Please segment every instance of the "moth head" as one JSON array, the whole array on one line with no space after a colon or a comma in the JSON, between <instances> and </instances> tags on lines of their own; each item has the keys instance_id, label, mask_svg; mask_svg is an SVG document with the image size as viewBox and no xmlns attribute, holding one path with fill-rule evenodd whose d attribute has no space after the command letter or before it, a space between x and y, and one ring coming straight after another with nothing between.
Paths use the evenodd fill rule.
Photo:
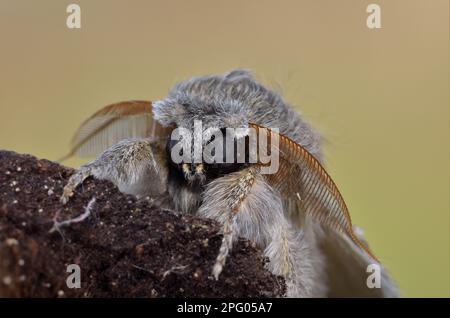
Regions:
<instances>
[{"instance_id":1,"label":"moth head","mask_svg":"<svg viewBox=\"0 0 450 318\"><path fill-rule=\"evenodd\" d=\"M201 121L196 121L193 130L183 127L179 127L173 130L172 134L167 140L166 147L166 151L171 167L176 169L181 176L189 183L194 184L203 184L209 180L237 171L247 166L249 162L248 157L248 136L246 135L248 128L237 129L222 127L209 127L205 129L201 129Z\"/></svg>"},{"instance_id":2,"label":"moth head","mask_svg":"<svg viewBox=\"0 0 450 318\"><path fill-rule=\"evenodd\" d=\"M153 111L155 119L165 126L174 125L178 127L192 127L194 120L202 120L204 128L217 127L221 128L226 127L247 127L251 114L252 105L255 101L251 96L258 96L256 91L252 91L258 88L252 76L249 72L241 70L235 70L222 75L217 75L194 77L173 86L165 99L153 103Z\"/></svg>"},{"instance_id":3,"label":"moth head","mask_svg":"<svg viewBox=\"0 0 450 318\"><path fill-rule=\"evenodd\" d=\"M171 161L189 182L203 182L208 179L238 170L243 166L236 161L231 162L225 158L227 152L233 151L228 143L232 138L236 143L239 139L243 140L248 134L248 125L250 113L250 108L245 103L246 99L244 86L239 85L239 81L251 80L251 75L247 72L238 70L223 75L196 77L180 83L173 87L166 98L153 104L153 110L154 118L164 126L173 126L177 128L168 139L167 146L167 152L170 156ZM174 139L179 140L175 135L177 129L190 131L191 136L190 140L185 140L184 150L174 149L176 143ZM208 151L215 143L217 151L220 147L218 138L222 140L223 147L222 151L223 155L222 160L211 160L211 156L215 155L214 150ZM181 152L185 155L189 155L195 160L173 160L173 150ZM207 152L202 151L201 157L195 152L199 147Z\"/></svg>"}]
</instances>

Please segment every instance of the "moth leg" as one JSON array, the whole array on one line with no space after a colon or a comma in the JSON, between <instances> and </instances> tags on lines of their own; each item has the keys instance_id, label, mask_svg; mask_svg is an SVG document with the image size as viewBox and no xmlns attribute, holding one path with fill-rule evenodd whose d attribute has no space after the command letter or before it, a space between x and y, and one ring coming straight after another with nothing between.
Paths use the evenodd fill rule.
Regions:
<instances>
[{"instance_id":1,"label":"moth leg","mask_svg":"<svg viewBox=\"0 0 450 318\"><path fill-rule=\"evenodd\" d=\"M226 257L231 249L233 240L240 236L255 242L269 260L266 266L274 275L285 277L288 297L303 297L324 296L324 289L322 259L314 238L305 223L305 229L299 229L293 226L285 216L283 203L279 193L272 189L258 169L250 168L214 180L208 185L203 194L203 202L198 211L200 215L217 220L224 226L224 236L213 274L217 277L224 265ZM238 202L235 212L230 211L234 202ZM249 184L244 182L246 176L251 176Z\"/></svg>"},{"instance_id":2,"label":"moth leg","mask_svg":"<svg viewBox=\"0 0 450 318\"><path fill-rule=\"evenodd\" d=\"M258 172L257 168L248 168L236 173L229 174L228 176L222 177L217 179L210 184L205 192L203 203L200 207L198 212L200 215L218 220L223 226L223 237L220 249L213 268L212 274L217 280L224 267L227 257L232 248L237 227L236 220L241 204L245 200L248 193L251 189L254 181ZM217 214L211 213L216 210ZM222 192L217 194L217 191Z\"/></svg>"},{"instance_id":3,"label":"moth leg","mask_svg":"<svg viewBox=\"0 0 450 318\"><path fill-rule=\"evenodd\" d=\"M80 167L70 178L64 189L60 199L61 203L66 204L78 186L88 177L92 176L98 179L108 180L115 184L121 192L134 195L138 197L149 196L158 196L164 193L166 189L167 171L167 167L164 154L164 146L158 142L155 142L149 139L128 139L118 143L106 150L93 161Z\"/></svg>"},{"instance_id":4,"label":"moth leg","mask_svg":"<svg viewBox=\"0 0 450 318\"><path fill-rule=\"evenodd\" d=\"M92 175L92 170L90 166L86 165L87 166L83 166L70 177L68 182L65 186L63 190L63 193L60 198L60 202L65 205L73 195L76 188L79 185L87 178Z\"/></svg>"},{"instance_id":5,"label":"moth leg","mask_svg":"<svg viewBox=\"0 0 450 318\"><path fill-rule=\"evenodd\" d=\"M230 217L228 221L224 224L223 229L223 237L221 245L218 256L217 255L216 261L213 267L212 273L215 279L218 280L219 276L223 270L226 262L226 258L232 249L233 245L234 233L232 224L233 222L233 217Z\"/></svg>"}]
</instances>

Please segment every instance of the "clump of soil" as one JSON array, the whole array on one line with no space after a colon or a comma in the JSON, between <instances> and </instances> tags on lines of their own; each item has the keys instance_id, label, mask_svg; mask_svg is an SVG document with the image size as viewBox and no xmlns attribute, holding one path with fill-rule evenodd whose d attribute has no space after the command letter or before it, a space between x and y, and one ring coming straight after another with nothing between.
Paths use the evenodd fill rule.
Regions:
<instances>
[{"instance_id":1,"label":"clump of soil","mask_svg":"<svg viewBox=\"0 0 450 318\"><path fill-rule=\"evenodd\" d=\"M21 155L6 151L0 151L0 297L208 297L270 297L283 296L285 289L284 282L264 269L264 261L260 252L249 241L241 240L236 244L218 281L210 274L222 239L218 224L212 221L183 215L156 207L148 200L137 201L134 197L122 194L110 182L91 179L86 180L66 206L62 206L59 201L62 190L73 170L46 160L39 160L29 155ZM80 222L71 224L51 233L55 220L59 222L77 217L83 214L92 198L96 198L88 217ZM66 279L73 273L66 270L69 264L78 264L81 272L81 288L67 288Z\"/></svg>"}]
</instances>

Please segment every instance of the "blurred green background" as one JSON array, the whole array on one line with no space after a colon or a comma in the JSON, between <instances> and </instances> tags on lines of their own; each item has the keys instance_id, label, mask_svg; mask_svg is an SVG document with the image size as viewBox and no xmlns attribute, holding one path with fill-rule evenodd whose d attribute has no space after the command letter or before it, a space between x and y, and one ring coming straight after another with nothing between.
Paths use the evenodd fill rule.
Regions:
<instances>
[{"instance_id":1,"label":"blurred green background","mask_svg":"<svg viewBox=\"0 0 450 318\"><path fill-rule=\"evenodd\" d=\"M326 159L329 170L343 193L356 224L362 227L374 251L392 273L404 296L449 296L449 0L420 0L374 1L381 6L382 29L371 30L366 27L366 6L373 1L354 0L267 1L261 0L191 1L46 1L0 0L0 147L55 160L66 152L71 135L83 120L99 108L110 103L130 99L159 99L164 97L171 85L190 76L223 72L236 67L252 69L261 81L279 91L319 129L327 140ZM66 27L66 6L73 2L81 6L82 29L72 31ZM77 167L83 160L73 159L66 163Z\"/></svg>"}]
</instances>

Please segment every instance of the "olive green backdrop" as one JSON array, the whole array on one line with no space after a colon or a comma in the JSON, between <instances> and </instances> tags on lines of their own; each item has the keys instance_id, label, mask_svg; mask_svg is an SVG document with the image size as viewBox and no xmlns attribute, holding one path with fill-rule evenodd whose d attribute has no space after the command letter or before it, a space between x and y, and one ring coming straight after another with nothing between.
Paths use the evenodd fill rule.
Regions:
<instances>
[{"instance_id":1,"label":"olive green backdrop","mask_svg":"<svg viewBox=\"0 0 450 318\"><path fill-rule=\"evenodd\" d=\"M326 149L327 166L346 199L355 223L361 226L376 254L391 271L404 296L449 296L449 0L417 1L346 0L342 1L266 1L262 0L220 1L36 1L0 0L0 147L52 159L58 158L68 150L68 141L80 122L100 107L110 103L130 99L161 99L175 82L194 75L223 72L236 67L252 69L261 81L279 91L319 129L327 140ZM72 31L66 27L66 6L72 2L81 5L82 29ZM366 7L371 1L381 6L382 29L372 31L366 27ZM76 166L83 160L71 159L66 164Z\"/></svg>"}]
</instances>

